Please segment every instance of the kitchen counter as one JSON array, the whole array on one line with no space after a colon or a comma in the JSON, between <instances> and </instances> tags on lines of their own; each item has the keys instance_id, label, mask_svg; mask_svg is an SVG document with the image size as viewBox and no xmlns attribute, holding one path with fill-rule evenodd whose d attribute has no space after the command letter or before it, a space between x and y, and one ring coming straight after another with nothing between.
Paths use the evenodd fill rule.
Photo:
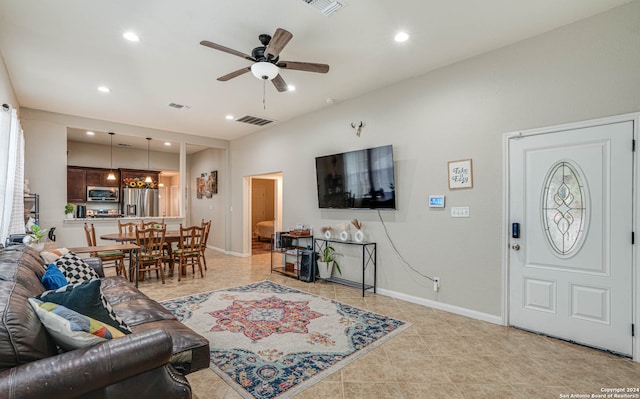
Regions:
<instances>
[{"instance_id":1,"label":"kitchen counter","mask_svg":"<svg viewBox=\"0 0 640 399\"><path fill-rule=\"evenodd\" d=\"M64 219L63 224L82 224L87 222L94 223L116 223L117 220L128 222L137 222L141 220L149 221L165 219L165 223L180 223L185 219L181 217L141 217L119 216L114 217L110 216L111 217L88 217L84 218Z\"/></svg>"}]
</instances>

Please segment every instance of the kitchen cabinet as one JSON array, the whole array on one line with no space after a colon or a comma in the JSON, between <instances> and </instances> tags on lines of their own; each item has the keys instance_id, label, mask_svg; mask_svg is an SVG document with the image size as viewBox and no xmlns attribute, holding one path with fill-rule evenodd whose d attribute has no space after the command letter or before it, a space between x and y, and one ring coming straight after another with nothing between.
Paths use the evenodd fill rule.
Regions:
<instances>
[{"instance_id":1,"label":"kitchen cabinet","mask_svg":"<svg viewBox=\"0 0 640 399\"><path fill-rule=\"evenodd\" d=\"M100 168L95 168L75 166L67 166L67 203L82 203L86 202L86 190L87 186L111 187L120 187L121 183L120 170L113 170L117 180L108 181L107 178L110 169Z\"/></svg>"},{"instance_id":2,"label":"kitchen cabinet","mask_svg":"<svg viewBox=\"0 0 640 399\"><path fill-rule=\"evenodd\" d=\"M86 202L86 168L71 166L67 166L67 203L82 203Z\"/></svg>"},{"instance_id":3,"label":"kitchen cabinet","mask_svg":"<svg viewBox=\"0 0 640 399\"><path fill-rule=\"evenodd\" d=\"M120 187L120 172L117 170L112 170L117 178L114 180L107 180L107 176L111 170L109 169L97 168L86 168L86 186L113 187Z\"/></svg>"}]
</instances>

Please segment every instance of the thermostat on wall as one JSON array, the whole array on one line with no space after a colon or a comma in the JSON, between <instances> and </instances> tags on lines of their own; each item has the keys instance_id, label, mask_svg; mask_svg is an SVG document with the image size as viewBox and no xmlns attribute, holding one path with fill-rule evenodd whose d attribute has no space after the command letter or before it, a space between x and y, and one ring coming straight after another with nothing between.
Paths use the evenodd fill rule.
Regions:
<instances>
[{"instance_id":1,"label":"thermostat on wall","mask_svg":"<svg viewBox=\"0 0 640 399\"><path fill-rule=\"evenodd\" d=\"M443 195L430 195L429 198L429 207L445 208L445 196Z\"/></svg>"}]
</instances>

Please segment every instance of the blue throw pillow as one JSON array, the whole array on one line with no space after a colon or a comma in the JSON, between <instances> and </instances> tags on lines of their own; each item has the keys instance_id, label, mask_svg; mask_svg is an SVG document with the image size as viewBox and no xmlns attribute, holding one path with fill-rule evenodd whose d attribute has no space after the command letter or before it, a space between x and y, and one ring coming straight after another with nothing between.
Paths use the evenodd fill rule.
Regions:
<instances>
[{"instance_id":1,"label":"blue throw pillow","mask_svg":"<svg viewBox=\"0 0 640 399\"><path fill-rule=\"evenodd\" d=\"M66 286L68 282L63 273L53 264L49 264L46 271L41 280L44 287L48 290L54 290Z\"/></svg>"}]
</instances>

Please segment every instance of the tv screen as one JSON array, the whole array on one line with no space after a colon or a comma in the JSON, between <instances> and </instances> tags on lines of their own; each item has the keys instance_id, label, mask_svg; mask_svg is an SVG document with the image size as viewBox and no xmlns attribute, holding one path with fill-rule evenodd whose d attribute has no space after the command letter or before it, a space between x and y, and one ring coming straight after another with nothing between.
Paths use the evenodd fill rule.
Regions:
<instances>
[{"instance_id":1,"label":"tv screen","mask_svg":"<svg viewBox=\"0 0 640 399\"><path fill-rule=\"evenodd\" d=\"M316 157L316 168L319 208L350 209L396 209L393 152L392 145L384 146L337 154Z\"/></svg>"}]
</instances>

